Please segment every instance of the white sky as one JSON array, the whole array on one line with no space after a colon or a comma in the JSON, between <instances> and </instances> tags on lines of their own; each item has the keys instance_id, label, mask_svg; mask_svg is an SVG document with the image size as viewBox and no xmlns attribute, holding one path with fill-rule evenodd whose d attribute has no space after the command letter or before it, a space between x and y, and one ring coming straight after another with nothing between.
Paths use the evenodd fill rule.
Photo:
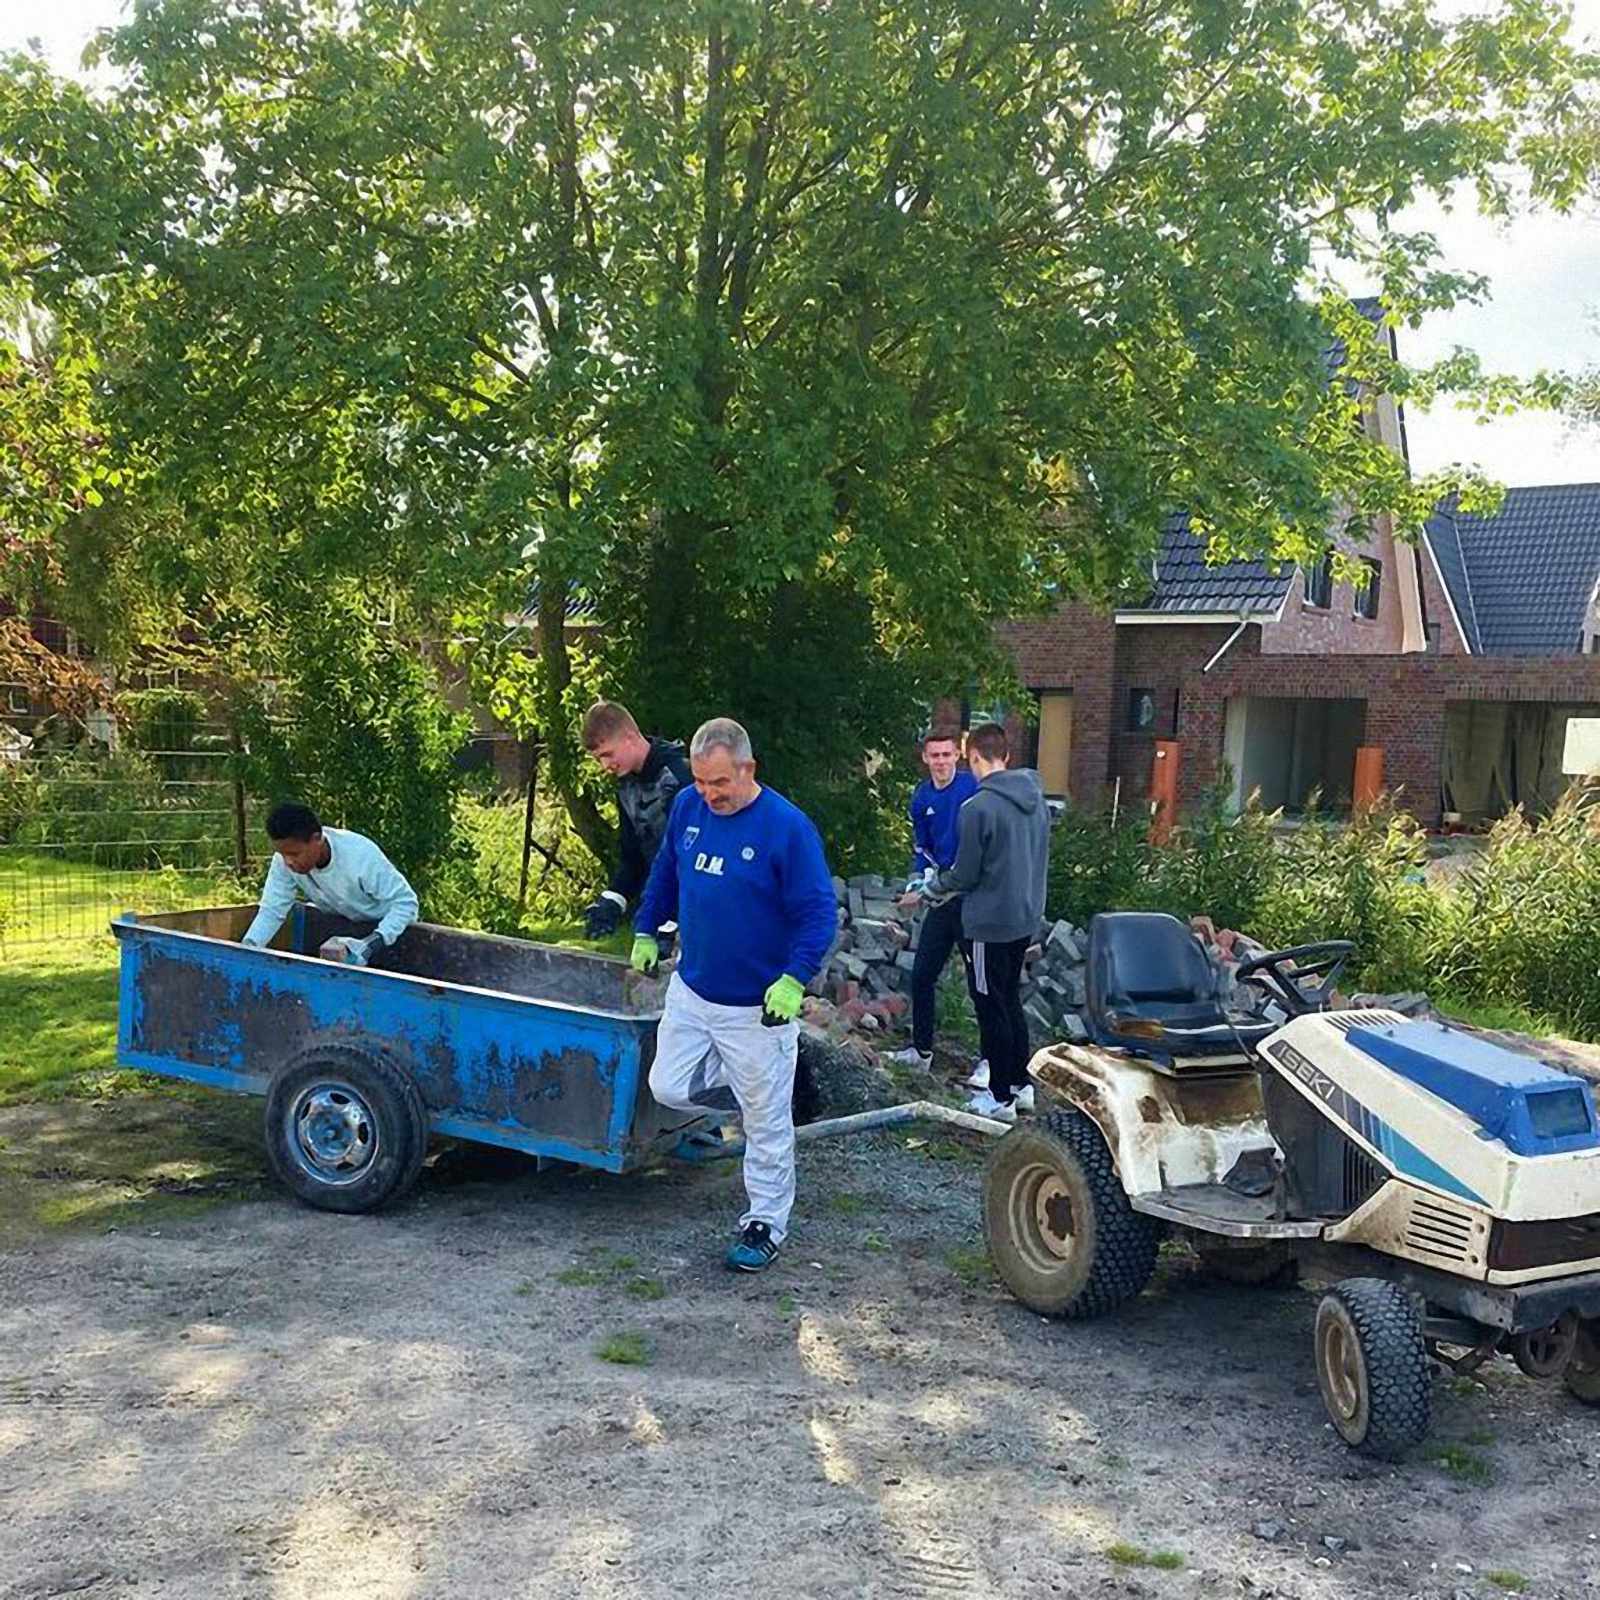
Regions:
<instances>
[{"instance_id":1,"label":"white sky","mask_svg":"<svg viewBox=\"0 0 1600 1600\"><path fill-rule=\"evenodd\" d=\"M1528 215L1502 226L1480 217L1470 196L1450 212L1431 206L1401 220L1402 225L1431 229L1441 241L1447 264L1489 276L1492 299L1431 320L1421 331L1400 331L1402 354L1413 362L1430 360L1461 344L1477 350L1488 368L1526 376L1543 367L1572 369L1600 365L1600 203L1574 216ZM1600 434L1574 435L1560 418L1527 413L1481 425L1451 409L1407 416L1413 464L1423 472L1455 462L1476 464L1507 485L1600 481ZM117 22L123 11L122 0L0 0L0 48L18 47L37 37L55 68L71 71L94 30ZM1579 34L1600 40L1600 0L1572 0ZM1450 10L1465 10L1482 0L1439 0Z\"/></svg>"}]
</instances>

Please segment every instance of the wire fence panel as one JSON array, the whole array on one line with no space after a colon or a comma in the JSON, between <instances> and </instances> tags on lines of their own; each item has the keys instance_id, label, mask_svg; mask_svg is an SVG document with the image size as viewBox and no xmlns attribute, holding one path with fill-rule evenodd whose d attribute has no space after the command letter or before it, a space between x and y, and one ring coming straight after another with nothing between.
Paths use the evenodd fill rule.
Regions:
<instances>
[{"instance_id":1,"label":"wire fence panel","mask_svg":"<svg viewBox=\"0 0 1600 1600\"><path fill-rule=\"evenodd\" d=\"M245 797L234 772L229 730L205 715L198 697L171 683L121 696L116 717L98 714L83 720L32 712L24 687L0 682L6 716L0 727L0 951L103 934L117 912L166 910L239 895L238 875L247 865Z\"/></svg>"}]
</instances>

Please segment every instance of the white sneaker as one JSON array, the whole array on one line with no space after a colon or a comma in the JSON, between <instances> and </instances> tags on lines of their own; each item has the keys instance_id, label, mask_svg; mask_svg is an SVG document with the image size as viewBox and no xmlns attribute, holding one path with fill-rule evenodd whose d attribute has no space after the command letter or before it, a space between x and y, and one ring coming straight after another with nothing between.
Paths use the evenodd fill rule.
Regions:
<instances>
[{"instance_id":1,"label":"white sneaker","mask_svg":"<svg viewBox=\"0 0 1600 1600\"><path fill-rule=\"evenodd\" d=\"M924 1053L913 1047L908 1047L899 1051L888 1054L884 1059L891 1063L915 1068L922 1071L931 1072L933 1064L932 1051Z\"/></svg>"},{"instance_id":2,"label":"white sneaker","mask_svg":"<svg viewBox=\"0 0 1600 1600\"><path fill-rule=\"evenodd\" d=\"M1013 1106L1017 1112L1032 1114L1035 1110L1035 1093L1034 1086L1030 1083L1017 1091L1012 1102Z\"/></svg>"},{"instance_id":3,"label":"white sneaker","mask_svg":"<svg viewBox=\"0 0 1600 1600\"><path fill-rule=\"evenodd\" d=\"M975 1090L985 1090L989 1088L990 1082L989 1064L987 1059L980 1059L976 1064L972 1072L965 1078L961 1080L962 1086L971 1088Z\"/></svg>"},{"instance_id":4,"label":"white sneaker","mask_svg":"<svg viewBox=\"0 0 1600 1600\"><path fill-rule=\"evenodd\" d=\"M1014 1123L1017 1118L1017 1110L1014 1104L1000 1104L988 1090L984 1089L974 1095L967 1103L966 1110L977 1115L1007 1123Z\"/></svg>"}]
</instances>

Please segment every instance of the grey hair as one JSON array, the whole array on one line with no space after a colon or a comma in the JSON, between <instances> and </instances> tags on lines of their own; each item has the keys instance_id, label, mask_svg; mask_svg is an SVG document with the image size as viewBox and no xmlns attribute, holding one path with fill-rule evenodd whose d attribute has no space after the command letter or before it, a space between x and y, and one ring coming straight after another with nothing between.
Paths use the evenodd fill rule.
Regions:
<instances>
[{"instance_id":1,"label":"grey hair","mask_svg":"<svg viewBox=\"0 0 1600 1600\"><path fill-rule=\"evenodd\" d=\"M742 725L730 718L719 717L708 720L697 729L691 741L690 754L692 759L703 758L716 748L726 749L734 762L747 762L754 759L749 735Z\"/></svg>"}]
</instances>

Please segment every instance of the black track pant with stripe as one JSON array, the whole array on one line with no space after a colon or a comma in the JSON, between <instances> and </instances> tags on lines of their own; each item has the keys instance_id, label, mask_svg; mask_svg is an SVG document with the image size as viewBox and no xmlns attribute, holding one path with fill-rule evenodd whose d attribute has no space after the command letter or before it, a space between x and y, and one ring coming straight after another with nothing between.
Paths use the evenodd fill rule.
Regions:
<instances>
[{"instance_id":1,"label":"black track pant with stripe","mask_svg":"<svg viewBox=\"0 0 1600 1600\"><path fill-rule=\"evenodd\" d=\"M1028 1027L1020 995L1025 955L1031 941L1026 937L1007 942L961 941L977 1017L982 1049L990 1065L990 1091L996 1100L1008 1104L1027 1082L1026 1068L1030 1053Z\"/></svg>"}]
</instances>

